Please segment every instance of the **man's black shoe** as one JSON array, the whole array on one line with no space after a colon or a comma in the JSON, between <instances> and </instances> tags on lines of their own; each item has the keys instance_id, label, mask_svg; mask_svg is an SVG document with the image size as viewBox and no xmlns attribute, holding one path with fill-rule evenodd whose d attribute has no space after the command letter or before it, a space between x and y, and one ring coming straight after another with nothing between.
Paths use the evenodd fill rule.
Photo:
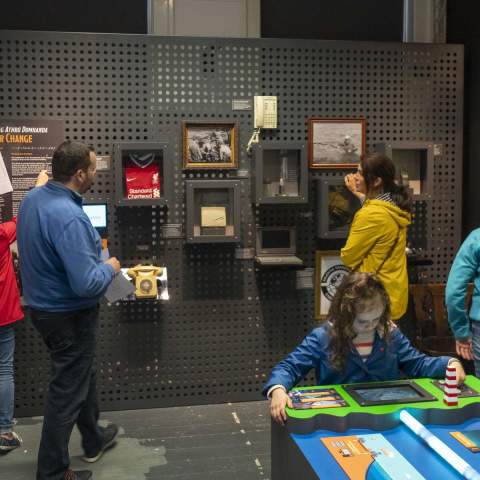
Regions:
<instances>
[{"instance_id":1,"label":"man's black shoe","mask_svg":"<svg viewBox=\"0 0 480 480\"><path fill-rule=\"evenodd\" d=\"M88 480L92 479L92 472L88 470L77 471L73 471L70 469L65 473L64 480Z\"/></svg>"},{"instance_id":2,"label":"man's black shoe","mask_svg":"<svg viewBox=\"0 0 480 480\"><path fill-rule=\"evenodd\" d=\"M103 443L101 447L98 451L94 452L86 452L83 458L84 462L93 463L99 460L105 451L112 447L115 443L119 432L118 426L114 424L111 424L106 427L102 428L104 437Z\"/></svg>"}]
</instances>

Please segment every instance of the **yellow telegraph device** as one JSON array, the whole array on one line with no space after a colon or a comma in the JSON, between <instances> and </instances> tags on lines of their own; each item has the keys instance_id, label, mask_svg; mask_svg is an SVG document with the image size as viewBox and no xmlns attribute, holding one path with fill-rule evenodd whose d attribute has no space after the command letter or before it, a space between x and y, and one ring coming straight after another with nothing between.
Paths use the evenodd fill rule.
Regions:
<instances>
[{"instance_id":1,"label":"yellow telegraph device","mask_svg":"<svg viewBox=\"0 0 480 480\"><path fill-rule=\"evenodd\" d=\"M135 284L136 290L134 295L138 298L157 298L158 293L157 282L157 277L163 274L163 268L151 265L137 265L126 272L131 278L135 280Z\"/></svg>"}]
</instances>

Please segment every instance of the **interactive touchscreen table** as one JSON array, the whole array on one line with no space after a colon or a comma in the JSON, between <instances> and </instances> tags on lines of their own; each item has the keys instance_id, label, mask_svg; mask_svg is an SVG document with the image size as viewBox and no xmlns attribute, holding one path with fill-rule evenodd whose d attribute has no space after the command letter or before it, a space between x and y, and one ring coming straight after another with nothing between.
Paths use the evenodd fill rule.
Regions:
<instances>
[{"instance_id":1,"label":"interactive touchscreen table","mask_svg":"<svg viewBox=\"0 0 480 480\"><path fill-rule=\"evenodd\" d=\"M294 389L291 395L296 409L287 409L288 419L284 427L272 422L272 480L312 479L331 480L419 480L423 479L448 480L465 478L480 479L480 396L480 380L473 376L468 376L456 407L447 407L443 402L442 383L429 379L419 379L406 381L313 387Z\"/></svg>"}]
</instances>

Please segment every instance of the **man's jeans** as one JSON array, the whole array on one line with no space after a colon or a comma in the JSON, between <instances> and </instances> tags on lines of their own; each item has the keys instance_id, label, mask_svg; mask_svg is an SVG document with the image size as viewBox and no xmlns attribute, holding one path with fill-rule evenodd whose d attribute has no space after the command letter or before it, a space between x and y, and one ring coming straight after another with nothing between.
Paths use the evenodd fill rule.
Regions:
<instances>
[{"instance_id":1,"label":"man's jeans","mask_svg":"<svg viewBox=\"0 0 480 480\"><path fill-rule=\"evenodd\" d=\"M59 313L31 310L32 323L41 335L49 351L52 363L52 370L47 399L42 433L38 457L37 480L62 480L70 464L68 446L73 427L76 423L82 436L82 447L87 454L97 453L103 443L103 435L98 425L99 412L96 395L96 376L94 368L94 359L98 318L98 306L90 309Z\"/></svg>"},{"instance_id":2,"label":"man's jeans","mask_svg":"<svg viewBox=\"0 0 480 480\"><path fill-rule=\"evenodd\" d=\"M14 399L14 387L13 364L15 342L14 329L13 323L5 326L0 326L0 434L11 432L13 425Z\"/></svg>"}]
</instances>

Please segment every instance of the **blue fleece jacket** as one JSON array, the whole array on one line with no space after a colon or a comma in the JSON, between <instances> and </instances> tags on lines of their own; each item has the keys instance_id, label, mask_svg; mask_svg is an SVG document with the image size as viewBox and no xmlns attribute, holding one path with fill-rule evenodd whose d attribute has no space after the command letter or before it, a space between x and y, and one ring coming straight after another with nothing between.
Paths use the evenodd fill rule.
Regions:
<instances>
[{"instance_id":1,"label":"blue fleece jacket","mask_svg":"<svg viewBox=\"0 0 480 480\"><path fill-rule=\"evenodd\" d=\"M472 231L461 246L455 258L450 271L447 283L445 295L449 323L454 335L458 339L466 339L471 337L470 320L476 321L480 321L480 228ZM467 291L468 283L474 281L474 287L472 300L472 304L469 315L465 307L465 299Z\"/></svg>"},{"instance_id":2,"label":"blue fleece jacket","mask_svg":"<svg viewBox=\"0 0 480 480\"><path fill-rule=\"evenodd\" d=\"M17 235L23 291L27 305L38 310L56 312L69 311L89 308L97 304L99 299L104 293L114 275L113 267L101 261L101 239L82 208L82 197L58 182L50 181L44 186L36 188L29 192L21 204L17 222Z\"/></svg>"},{"instance_id":3,"label":"blue fleece jacket","mask_svg":"<svg viewBox=\"0 0 480 480\"><path fill-rule=\"evenodd\" d=\"M262 389L265 396L273 385L282 385L288 391L304 378L312 368L316 369L316 385L332 385L337 384L395 380L399 379L402 372L410 378L428 377L437 378L444 377L447 365L450 357L430 357L416 350L397 327L392 330L388 344L376 333L371 355L364 362L353 344L347 358L345 368L342 372L332 368L330 357L330 325L326 323L320 327L313 330L296 349L274 367L270 378Z\"/></svg>"}]
</instances>

